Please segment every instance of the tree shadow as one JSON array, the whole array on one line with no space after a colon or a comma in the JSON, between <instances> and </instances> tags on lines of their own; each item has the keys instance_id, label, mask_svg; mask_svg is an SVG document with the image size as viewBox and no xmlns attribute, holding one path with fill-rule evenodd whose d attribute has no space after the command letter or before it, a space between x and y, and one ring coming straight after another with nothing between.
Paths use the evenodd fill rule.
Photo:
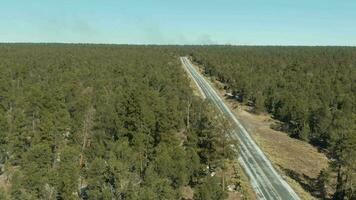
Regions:
<instances>
[{"instance_id":1,"label":"tree shadow","mask_svg":"<svg viewBox=\"0 0 356 200\"><path fill-rule=\"evenodd\" d=\"M312 196L321 199L319 198L323 198L316 186L318 180L316 179L318 178L312 178L304 174L300 174L294 171L294 170L283 168L282 166L278 165L278 166L281 170L285 172L285 174L294 180L299 183L299 184L305 191L309 192Z\"/></svg>"}]
</instances>

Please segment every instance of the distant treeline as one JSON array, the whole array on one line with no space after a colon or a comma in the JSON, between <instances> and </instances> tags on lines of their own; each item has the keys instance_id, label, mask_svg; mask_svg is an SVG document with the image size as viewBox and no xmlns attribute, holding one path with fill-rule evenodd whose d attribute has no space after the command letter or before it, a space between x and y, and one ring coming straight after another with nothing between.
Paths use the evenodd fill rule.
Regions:
<instances>
[{"instance_id":1,"label":"distant treeline","mask_svg":"<svg viewBox=\"0 0 356 200\"><path fill-rule=\"evenodd\" d=\"M283 127L291 136L310 142L327 152L332 162L332 168L337 176L334 199L355 199L356 141L356 48L349 47L244 47L222 46L160 46L29 44L0 44L0 198L15 199L180 199L184 196L191 196L195 199L223 199L227 197L224 176L211 176L210 172L226 171L225 162L231 157L230 147L224 136L226 125L224 120L217 120L215 111L210 105L194 95L179 59L179 55L189 55L204 68L206 74L215 77L226 85L226 89L241 102L251 105L255 113L267 111L284 123ZM325 187L328 183L328 172L323 170L318 180L320 192L326 194Z\"/></svg>"},{"instance_id":2,"label":"distant treeline","mask_svg":"<svg viewBox=\"0 0 356 200\"><path fill-rule=\"evenodd\" d=\"M356 88L356 48L352 47L256 47L206 46L204 47L190 47L192 59L203 67L207 75L213 76L226 85L226 89L234 95L239 101L253 106L254 112L267 111L275 117L285 123L283 128L289 132L291 136L307 141L327 151L332 161L332 165L337 174L337 182L334 199L356 199Z\"/></svg>"},{"instance_id":3,"label":"distant treeline","mask_svg":"<svg viewBox=\"0 0 356 200\"><path fill-rule=\"evenodd\" d=\"M217 124L214 111L208 103L193 95L187 78L178 58L178 48L157 46L78 45L43 44L0 44L0 199L134 199L181 199L191 187L194 192L194 199L222 199L226 197L226 189L222 188L223 177L211 176L211 172L222 168L227 157L226 153L230 146L225 146L223 128Z\"/></svg>"}]
</instances>

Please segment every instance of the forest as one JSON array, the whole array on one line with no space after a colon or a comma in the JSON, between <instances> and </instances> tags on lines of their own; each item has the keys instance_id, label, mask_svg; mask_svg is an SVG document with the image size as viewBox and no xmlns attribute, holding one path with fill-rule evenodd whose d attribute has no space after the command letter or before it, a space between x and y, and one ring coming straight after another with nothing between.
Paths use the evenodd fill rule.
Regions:
<instances>
[{"instance_id":1,"label":"forest","mask_svg":"<svg viewBox=\"0 0 356 200\"><path fill-rule=\"evenodd\" d=\"M194 199L224 199L227 195L223 177L212 176L211 171L224 170L223 165L232 155L227 153L231 147L225 144L223 121L216 119L216 112L209 103L194 95L178 58L179 51L176 47L150 46L63 44L0 44L0 199L56 199L60 200L75 199L182 199L183 195L182 189L189 187L194 191Z\"/></svg>"},{"instance_id":2,"label":"forest","mask_svg":"<svg viewBox=\"0 0 356 200\"><path fill-rule=\"evenodd\" d=\"M254 113L267 112L271 113L274 118L283 122L281 129L289 133L291 137L309 142L319 148L326 153L331 161L330 169L321 172L319 183L320 192L326 197L325 189L329 181L330 171L337 175L332 198L337 200L356 199L356 76L356 47L276 47L232 46L192 46L190 50L190 56L196 63L202 67L206 75L214 77L225 85L225 89L232 94L237 101L252 106Z\"/></svg>"},{"instance_id":3,"label":"forest","mask_svg":"<svg viewBox=\"0 0 356 200\"><path fill-rule=\"evenodd\" d=\"M226 170L225 163L232 160L234 155L226 137L227 126L224 119L217 120L218 113L209 102L196 96L178 58L189 55L194 62L202 67L206 75L214 77L225 85L225 89L235 97L237 101L252 107L255 114L266 112L284 123L279 129L287 132L290 136L310 143L327 154L331 162L330 169L321 172L318 184L320 192L326 197L331 174L336 177L332 198L336 200L350 200L356 198L356 47L264 47L242 46L171 46L60 44L0 44L0 199L59 199L184 199L186 188L190 188L194 194L191 198L198 200L226 199L228 195L224 176L211 176L216 172Z\"/></svg>"}]
</instances>

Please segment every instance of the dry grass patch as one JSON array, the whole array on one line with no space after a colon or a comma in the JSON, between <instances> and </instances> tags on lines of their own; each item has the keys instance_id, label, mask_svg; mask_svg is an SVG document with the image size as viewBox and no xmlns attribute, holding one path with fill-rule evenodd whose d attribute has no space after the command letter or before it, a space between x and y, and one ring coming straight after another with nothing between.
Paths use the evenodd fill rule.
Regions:
<instances>
[{"instance_id":1,"label":"dry grass patch","mask_svg":"<svg viewBox=\"0 0 356 200\"><path fill-rule=\"evenodd\" d=\"M273 130L271 126L281 122L273 119L270 115L265 113L257 115L249 112L250 108L242 105L235 100L230 100L226 98L226 92L222 83L213 78L209 77L207 80L217 89L218 93L248 131L257 144L261 148L273 165L280 173L283 177L299 195L303 199L315 199L308 190L310 183L316 179L321 170L328 167L328 160L325 154L319 152L318 149L306 142L289 137L287 133L279 131ZM201 68L197 67L197 68L201 73L203 72Z\"/></svg>"},{"instance_id":2,"label":"dry grass patch","mask_svg":"<svg viewBox=\"0 0 356 200\"><path fill-rule=\"evenodd\" d=\"M306 142L289 137L286 133L274 130L270 128L271 124L278 123L268 115L255 115L248 112L244 109L235 110L235 112L240 121L244 124L249 124L245 126L252 135L261 148L271 157L273 163L286 169L290 169L301 175L305 175L311 178L316 178L321 170L328 166L328 162L326 156L322 153L318 152L317 148L314 147Z\"/></svg>"},{"instance_id":3,"label":"dry grass patch","mask_svg":"<svg viewBox=\"0 0 356 200\"><path fill-rule=\"evenodd\" d=\"M182 196L182 200L192 200L194 197L194 193L193 189L189 186L186 186L182 188L181 191Z\"/></svg>"}]
</instances>

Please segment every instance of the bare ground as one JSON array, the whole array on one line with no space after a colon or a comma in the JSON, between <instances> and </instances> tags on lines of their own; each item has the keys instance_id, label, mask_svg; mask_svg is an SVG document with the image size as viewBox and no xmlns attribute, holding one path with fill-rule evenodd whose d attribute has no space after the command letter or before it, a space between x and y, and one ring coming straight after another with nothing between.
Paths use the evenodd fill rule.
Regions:
<instances>
[{"instance_id":1,"label":"bare ground","mask_svg":"<svg viewBox=\"0 0 356 200\"><path fill-rule=\"evenodd\" d=\"M270 128L271 124L277 123L267 114L257 115L251 114L243 107L239 107L238 109L234 109L236 115L251 135L255 141L265 153L272 163L275 168L281 173L283 177L303 199L315 199L309 192L311 188L310 182L314 181L320 173L320 171L328 166L328 161L325 155L321 153L313 146L305 142L290 137L285 133L280 131L276 131ZM233 102L229 103L233 105Z\"/></svg>"}]
</instances>

